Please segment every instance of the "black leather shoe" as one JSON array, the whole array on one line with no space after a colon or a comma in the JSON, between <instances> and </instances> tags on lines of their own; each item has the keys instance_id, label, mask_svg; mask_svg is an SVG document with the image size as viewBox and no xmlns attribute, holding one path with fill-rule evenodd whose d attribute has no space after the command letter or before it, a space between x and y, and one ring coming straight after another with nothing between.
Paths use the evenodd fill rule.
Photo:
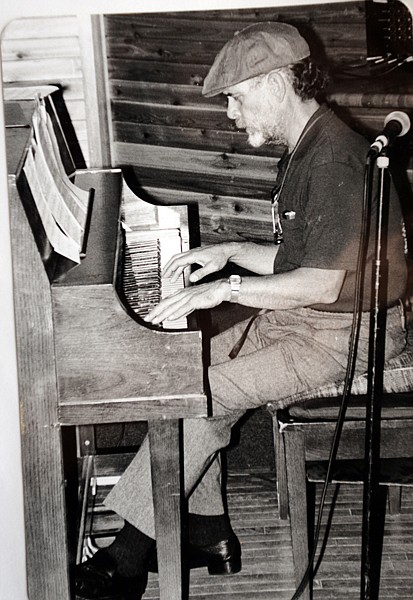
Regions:
<instances>
[{"instance_id":1,"label":"black leather shoe","mask_svg":"<svg viewBox=\"0 0 413 600\"><path fill-rule=\"evenodd\" d=\"M241 569L241 549L239 541L233 532L228 539L222 540L212 545L201 546L189 544L187 556L184 557L187 561L189 569L203 566L207 566L209 574L213 575L228 574L233 574L238 573Z\"/></svg>"},{"instance_id":2,"label":"black leather shoe","mask_svg":"<svg viewBox=\"0 0 413 600\"><path fill-rule=\"evenodd\" d=\"M75 586L76 600L140 600L145 591L147 583L147 572L141 575L130 578L119 575L115 562L108 553L101 549L90 559L76 567L75 578Z\"/></svg>"},{"instance_id":3,"label":"black leather shoe","mask_svg":"<svg viewBox=\"0 0 413 600\"><path fill-rule=\"evenodd\" d=\"M189 544L183 548L183 564L189 569L207 566L209 574L214 575L235 574L241 570L241 547L237 536L232 532L228 538L220 541L215 544L202 546L193 544ZM156 573L158 569L157 561L156 546L151 553L148 563L148 570Z\"/></svg>"}]
</instances>

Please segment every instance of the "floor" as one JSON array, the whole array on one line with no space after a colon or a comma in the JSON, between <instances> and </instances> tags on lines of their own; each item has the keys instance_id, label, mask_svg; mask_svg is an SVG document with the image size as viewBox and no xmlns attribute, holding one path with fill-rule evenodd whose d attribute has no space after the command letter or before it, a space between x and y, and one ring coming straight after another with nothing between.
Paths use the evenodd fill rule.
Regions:
<instances>
[{"instance_id":1,"label":"floor","mask_svg":"<svg viewBox=\"0 0 413 600\"><path fill-rule=\"evenodd\" d=\"M229 576L209 576L206 569L196 569L191 572L189 600L251 600L252 595L255 600L290 600L294 592L291 541L288 521L281 521L278 516L274 477L270 470L249 468L243 471L231 472L228 479L228 503L233 527L242 544L243 568L240 574ZM322 561L315 576L313 600L354 600L360 598L360 562L361 540L362 487L345 485L337 490L333 486L328 493L328 505L324 513L327 518L333 495L337 491L333 517ZM403 488L402 514L398 515L386 515L385 531L380 588L380 600L413 600L413 488ZM98 493L93 529L110 533L118 524L115 518L98 509L100 501ZM157 600L159 596L156 574L150 574L148 588L142 600ZM100 490L103 496L106 490Z\"/></svg>"}]
</instances>

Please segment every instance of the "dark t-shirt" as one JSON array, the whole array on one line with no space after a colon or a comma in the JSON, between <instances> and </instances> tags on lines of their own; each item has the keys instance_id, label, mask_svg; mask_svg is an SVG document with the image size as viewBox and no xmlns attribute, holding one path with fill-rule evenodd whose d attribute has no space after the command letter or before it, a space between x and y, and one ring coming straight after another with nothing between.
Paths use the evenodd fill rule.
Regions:
<instances>
[{"instance_id":1,"label":"dark t-shirt","mask_svg":"<svg viewBox=\"0 0 413 600\"><path fill-rule=\"evenodd\" d=\"M274 273L281 273L301 267L346 270L346 277L338 300L332 304L320 304L311 308L329 311L349 312L353 310L355 278L361 231L365 163L369 145L364 138L349 128L332 113L324 104L311 118L304 131L293 155L284 154L278 165L277 187L283 182L279 198L279 209L284 241L280 246L274 265ZM406 283L406 266L400 204L393 186L391 186L387 243L387 254L389 263L388 306L393 304L404 294ZM371 276L374 254L375 236L371 234L365 281L364 310L370 310ZM370 215L374 234L377 209L377 194L374 192Z\"/></svg>"}]
</instances>

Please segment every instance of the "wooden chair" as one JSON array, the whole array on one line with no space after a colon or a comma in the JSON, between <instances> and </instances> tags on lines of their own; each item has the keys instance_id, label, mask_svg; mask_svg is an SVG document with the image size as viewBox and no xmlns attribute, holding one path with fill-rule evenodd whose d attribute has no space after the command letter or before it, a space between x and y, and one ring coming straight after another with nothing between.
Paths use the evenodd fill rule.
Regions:
<instances>
[{"instance_id":1,"label":"wooden chair","mask_svg":"<svg viewBox=\"0 0 413 600\"><path fill-rule=\"evenodd\" d=\"M309 530L308 509L309 483L324 481L326 469L340 405L342 389L332 384L305 396L287 399L286 404L293 404L288 410L275 410L270 401L266 406L272 416L273 423L280 519L290 518L294 567L296 585L300 583L307 568L313 537ZM408 482L412 484L413 476L413 328L411 323L408 329L408 343L402 354L386 363L384 373L384 395L382 400L381 447L382 466L380 483L388 485L389 510L394 514L400 507L401 484ZM365 450L365 430L367 375L362 375L354 380L333 476L333 482L359 482L363 480L363 461ZM302 598L308 600L311 596L311 586L307 586Z\"/></svg>"}]
</instances>

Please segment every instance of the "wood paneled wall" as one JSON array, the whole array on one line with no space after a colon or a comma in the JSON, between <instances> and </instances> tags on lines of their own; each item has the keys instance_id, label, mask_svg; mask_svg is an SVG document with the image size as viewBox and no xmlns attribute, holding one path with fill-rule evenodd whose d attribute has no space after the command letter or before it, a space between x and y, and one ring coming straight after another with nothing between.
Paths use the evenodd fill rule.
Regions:
<instances>
[{"instance_id":1,"label":"wood paneled wall","mask_svg":"<svg viewBox=\"0 0 413 600\"><path fill-rule=\"evenodd\" d=\"M358 61L366 55L364 28L363 3L348 3L344 5L288 8L177 13L106 16L105 23L114 136L114 155L116 163L130 168L131 175L149 196L162 201L199 201L202 243L239 239L270 239L268 198L275 179L277 162L281 149L268 147L252 150L247 143L246 134L238 131L226 115L226 100L222 95L207 100L201 93L203 80L216 54L234 32L255 21L280 19L297 25L316 47L318 56L325 61L340 59Z\"/></svg>"},{"instance_id":2,"label":"wood paneled wall","mask_svg":"<svg viewBox=\"0 0 413 600\"><path fill-rule=\"evenodd\" d=\"M236 30L258 20L282 20L296 25L309 41L318 60L325 63L334 75L345 66L366 64L365 3L361 1L274 8L169 13L112 15L104 17L106 54L100 66L107 74L111 108L110 139L107 143L96 116L103 94L96 92L96 82L106 78L96 68L96 46L92 42L93 25L74 16L22 19L10 23L3 34L1 43L4 81L12 85L58 83L64 87L64 98L87 163L94 166L107 165L101 151L111 146L114 164L125 167L130 184L145 197L162 202L198 202L200 208L201 238L203 243L237 239L270 240L269 193L274 183L277 161L282 149L275 147L250 149L245 133L239 131L226 115L226 102L223 96L206 99L201 94L203 80L217 52ZM383 92L358 88L348 80L333 88L327 99L336 111L356 129L371 135L381 129L384 117L392 109L413 107L412 86L376 78Z\"/></svg>"},{"instance_id":3,"label":"wood paneled wall","mask_svg":"<svg viewBox=\"0 0 413 600\"><path fill-rule=\"evenodd\" d=\"M106 16L105 23L109 84L111 96L115 163L127 168L134 185L149 197L163 202L198 201L200 206L201 238L203 243L222 241L230 239L270 239L268 196L274 183L280 147L251 149L243 132L239 132L226 115L226 102L223 96L206 99L201 94L203 80L217 52L234 32L251 23L262 20L282 20L296 25L311 44L314 55L334 72L346 65L364 64L367 56L364 1L319 5L218 11ZM364 107L360 92L352 101L339 96L332 98L337 109L345 103L344 117L365 133L379 131L390 106L378 104L373 108Z\"/></svg>"},{"instance_id":4,"label":"wood paneled wall","mask_svg":"<svg viewBox=\"0 0 413 600\"><path fill-rule=\"evenodd\" d=\"M18 86L31 85L56 84L62 86L64 99L86 162L89 157L88 131L85 105L83 48L88 42L82 36L81 21L75 16L57 16L59 17L25 18L12 21L5 29L2 36L1 45L3 80L6 85L14 85Z\"/></svg>"}]
</instances>

